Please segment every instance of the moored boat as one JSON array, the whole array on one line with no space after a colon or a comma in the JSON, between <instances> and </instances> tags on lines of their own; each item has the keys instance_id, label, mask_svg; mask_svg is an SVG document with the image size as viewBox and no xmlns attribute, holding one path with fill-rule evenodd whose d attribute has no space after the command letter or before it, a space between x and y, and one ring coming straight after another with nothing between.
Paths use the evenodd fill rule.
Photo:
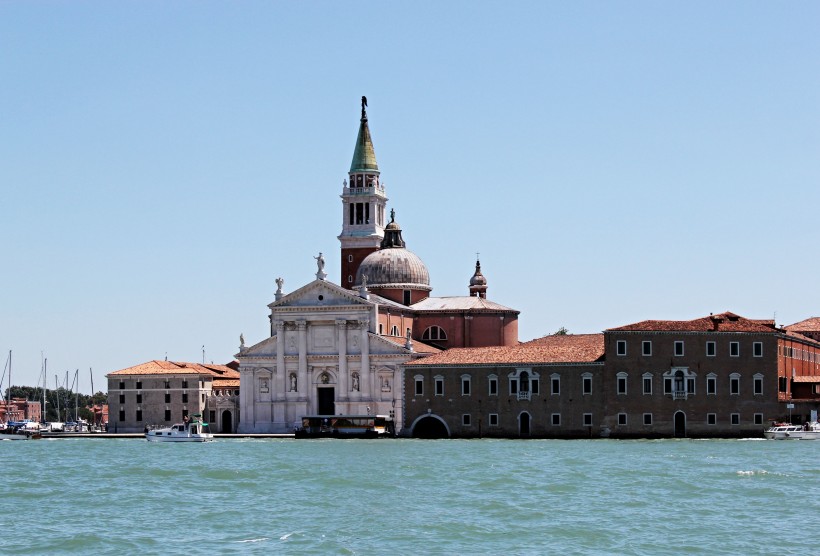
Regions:
<instances>
[{"instance_id":1,"label":"moored boat","mask_svg":"<svg viewBox=\"0 0 820 556\"><path fill-rule=\"evenodd\" d=\"M804 440L820 440L820 424L816 421L812 421L799 426L800 430L788 433L790 438Z\"/></svg>"},{"instance_id":2,"label":"moored boat","mask_svg":"<svg viewBox=\"0 0 820 556\"><path fill-rule=\"evenodd\" d=\"M767 439L781 440L792 439L797 439L794 434L802 431L803 427L802 425L795 425L788 423L774 423L764 431L764 437Z\"/></svg>"},{"instance_id":3,"label":"moored boat","mask_svg":"<svg viewBox=\"0 0 820 556\"><path fill-rule=\"evenodd\" d=\"M208 424L203 422L199 419L200 415L196 414L192 420L176 424L170 427L166 427L148 430L145 434L146 440L156 442L202 442L213 441L213 434L209 432Z\"/></svg>"},{"instance_id":4,"label":"moored boat","mask_svg":"<svg viewBox=\"0 0 820 556\"><path fill-rule=\"evenodd\" d=\"M394 436L394 425L391 417L384 415L315 415L302 417L301 425L295 428L294 434L295 438L319 438L323 437L340 438L373 438Z\"/></svg>"}]
</instances>

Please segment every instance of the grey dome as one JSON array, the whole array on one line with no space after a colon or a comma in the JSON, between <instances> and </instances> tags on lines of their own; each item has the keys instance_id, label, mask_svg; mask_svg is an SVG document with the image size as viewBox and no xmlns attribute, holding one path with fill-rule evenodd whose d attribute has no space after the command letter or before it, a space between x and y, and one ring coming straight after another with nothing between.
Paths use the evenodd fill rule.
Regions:
<instances>
[{"instance_id":1,"label":"grey dome","mask_svg":"<svg viewBox=\"0 0 820 556\"><path fill-rule=\"evenodd\" d=\"M368 287L379 288L390 288L413 289L431 291L429 273L426 266L418 256L405 248L386 248L372 253L365 258L357 270L355 284L359 287L362 283L362 277L366 276Z\"/></svg>"}]
</instances>

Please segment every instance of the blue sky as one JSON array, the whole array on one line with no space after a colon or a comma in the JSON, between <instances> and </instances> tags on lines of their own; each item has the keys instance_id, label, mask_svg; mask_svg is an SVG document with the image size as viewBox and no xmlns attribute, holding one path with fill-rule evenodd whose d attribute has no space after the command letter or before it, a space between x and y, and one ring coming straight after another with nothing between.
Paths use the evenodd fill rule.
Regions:
<instances>
[{"instance_id":1,"label":"blue sky","mask_svg":"<svg viewBox=\"0 0 820 556\"><path fill-rule=\"evenodd\" d=\"M88 368L93 368L95 389L105 389L103 374L153 359L201 361L227 362L237 350L240 332L252 344L268 335L267 308L281 275L289 292L312 280L318 251L326 254L330 279L339 282L338 239L341 226L340 190L352 157L362 94L369 98L369 120L383 181L408 246L428 264L435 295L464 295L479 251L491 299L519 310L522 341L567 327L572 333L593 332L646 319L688 319L726 310L788 324L820 314L817 291L820 124L820 4L813 2L419 2L413 3L283 2L12 2L0 2L0 253L0 351L14 350L14 383L35 383L46 356L50 376L80 369L80 391L90 391Z\"/></svg>"}]
</instances>

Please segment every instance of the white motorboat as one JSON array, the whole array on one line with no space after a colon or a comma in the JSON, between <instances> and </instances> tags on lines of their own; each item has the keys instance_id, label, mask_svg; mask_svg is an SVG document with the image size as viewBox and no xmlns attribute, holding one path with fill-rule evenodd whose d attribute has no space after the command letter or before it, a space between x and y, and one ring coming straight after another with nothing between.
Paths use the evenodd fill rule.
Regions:
<instances>
[{"instance_id":1,"label":"white motorboat","mask_svg":"<svg viewBox=\"0 0 820 556\"><path fill-rule=\"evenodd\" d=\"M789 438L804 440L820 440L820 423L815 421L811 422L808 422L801 426L799 426L799 431L789 432Z\"/></svg>"},{"instance_id":2,"label":"white motorboat","mask_svg":"<svg viewBox=\"0 0 820 556\"><path fill-rule=\"evenodd\" d=\"M157 442L202 442L213 441L213 434L209 432L208 424L198 419L199 415L195 415L193 420L175 424L170 427L159 428L150 430L145 433L146 440Z\"/></svg>"},{"instance_id":3,"label":"white motorboat","mask_svg":"<svg viewBox=\"0 0 820 556\"><path fill-rule=\"evenodd\" d=\"M781 440L790 439L798 439L794 434L803 431L803 425L795 425L787 423L773 423L771 427L767 428L764 432L764 437L767 439Z\"/></svg>"}]
</instances>

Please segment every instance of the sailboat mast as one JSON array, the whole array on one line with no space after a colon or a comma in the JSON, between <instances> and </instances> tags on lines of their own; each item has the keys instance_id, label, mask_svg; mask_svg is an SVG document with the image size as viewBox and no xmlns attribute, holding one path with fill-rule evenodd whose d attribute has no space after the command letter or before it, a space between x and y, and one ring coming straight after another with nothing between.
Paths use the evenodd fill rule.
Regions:
<instances>
[{"instance_id":1,"label":"sailboat mast","mask_svg":"<svg viewBox=\"0 0 820 556\"><path fill-rule=\"evenodd\" d=\"M92 420L93 424L96 425L96 413L94 410L95 405L94 400L94 395L93 374L91 366L89 369L91 386L92 406L92 411L93 415Z\"/></svg>"},{"instance_id":2,"label":"sailboat mast","mask_svg":"<svg viewBox=\"0 0 820 556\"><path fill-rule=\"evenodd\" d=\"M56 416L58 423L60 420L60 403L59 405L60 398L58 378L57 374L55 374L55 391L57 403L56 401L57 416Z\"/></svg>"}]
</instances>

